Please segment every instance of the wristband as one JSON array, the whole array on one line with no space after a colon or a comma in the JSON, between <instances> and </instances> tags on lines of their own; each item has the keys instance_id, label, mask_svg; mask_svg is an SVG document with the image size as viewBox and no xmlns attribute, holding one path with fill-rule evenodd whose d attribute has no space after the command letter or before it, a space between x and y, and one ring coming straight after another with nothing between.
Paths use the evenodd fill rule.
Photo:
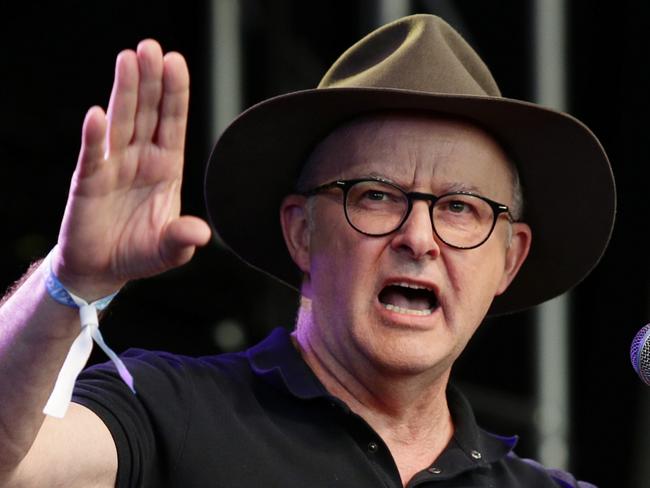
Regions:
<instances>
[{"instance_id":1,"label":"wristband","mask_svg":"<svg viewBox=\"0 0 650 488\"><path fill-rule=\"evenodd\" d=\"M70 403L75 382L79 374L87 362L92 350L94 340L112 361L117 369L118 374L135 395L133 379L123 362L112 349L106 345L100 332L97 311L105 309L118 292L112 294L91 303L87 302L66 289L53 272L51 266L51 260L52 250L45 259L44 265L48 274L45 285L48 293L56 302L71 307L79 309L81 331L72 344L61 369L52 392L43 411L47 415L60 418L64 417Z\"/></svg>"}]
</instances>

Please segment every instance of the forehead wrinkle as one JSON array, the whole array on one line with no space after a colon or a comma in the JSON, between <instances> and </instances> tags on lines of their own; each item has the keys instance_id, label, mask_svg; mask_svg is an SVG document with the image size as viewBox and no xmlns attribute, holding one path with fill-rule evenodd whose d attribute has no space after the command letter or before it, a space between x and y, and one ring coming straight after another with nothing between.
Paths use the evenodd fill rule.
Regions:
<instances>
[{"instance_id":1,"label":"forehead wrinkle","mask_svg":"<svg viewBox=\"0 0 650 488\"><path fill-rule=\"evenodd\" d=\"M469 182L455 179L454 168L458 165L464 166L468 165L457 153L462 154L462 150L457 150L465 141L465 136L459 136L458 132L450 133L450 129L457 130L453 121L436 120L415 119L415 129L410 130L403 126L398 126L401 131L405 132L406 138L412 140L414 144L401 144L401 151L407 155L402 160L402 165L393 175L392 181L405 189L418 190L426 192L432 192L437 195L458 191L481 193L481 188Z\"/></svg>"},{"instance_id":2,"label":"forehead wrinkle","mask_svg":"<svg viewBox=\"0 0 650 488\"><path fill-rule=\"evenodd\" d=\"M308 159L299 180L299 188L304 189L338 179L372 176L387 179L406 189L413 189L417 186L422 191L448 192L453 191L470 191L480 193L488 190L458 179L453 173L455 153L463 154L463 150L458 148L470 140L487 140L487 146L477 150L490 152L489 146L495 145L502 148L482 129L464 121L403 113L384 113L358 117L335 129L318 144ZM458 160L458 164L466 165L472 162ZM446 173L451 181L445 181ZM433 139L435 144L428 143Z\"/></svg>"},{"instance_id":3,"label":"forehead wrinkle","mask_svg":"<svg viewBox=\"0 0 650 488\"><path fill-rule=\"evenodd\" d=\"M359 123L349 127L346 135L351 142L354 166L352 173L355 177L368 175L384 178L406 188L411 187L415 184L421 161L429 156L421 150L431 135L408 126L402 125L404 117L386 117L359 121ZM452 152L451 147L446 148L454 143L450 138L447 143L435 148L436 152ZM341 174L350 169L346 167L341 169ZM410 118L411 123L419 120ZM350 138L351 132L355 136Z\"/></svg>"},{"instance_id":4,"label":"forehead wrinkle","mask_svg":"<svg viewBox=\"0 0 650 488\"><path fill-rule=\"evenodd\" d=\"M460 127L466 133L458 137L444 137L445 133L452 128L452 124L444 126L438 134L443 136L438 139L439 143L437 147L442 163L452 163L450 164L433 164L431 174L432 181L439 175L438 182L441 186L437 190L439 194L460 191L475 193L495 199L504 200L499 195L505 187L508 201L512 199L513 195L512 189L516 173L516 169L499 143L487 132L479 126L468 123L460 123L455 126ZM471 168L475 162L481 165L486 162L492 166L491 172L498 172L505 170L507 181L491 178L472 183L454 178L450 181L444 182L445 174L451 171L454 177L454 167L458 164L466 168ZM471 144L471 151L467 151L462 147L466 144ZM456 152L461 154L464 159L460 159ZM468 155L473 155L472 159L468 159Z\"/></svg>"},{"instance_id":5,"label":"forehead wrinkle","mask_svg":"<svg viewBox=\"0 0 650 488\"><path fill-rule=\"evenodd\" d=\"M363 157L365 152L361 150L367 144L360 140L354 128L359 125L359 121L355 120L339 127L326 136L314 149L308 158L302 171L300 181L305 179L304 175L311 185L322 183L326 180L340 179L350 163ZM373 141L372 136L369 142Z\"/></svg>"}]
</instances>

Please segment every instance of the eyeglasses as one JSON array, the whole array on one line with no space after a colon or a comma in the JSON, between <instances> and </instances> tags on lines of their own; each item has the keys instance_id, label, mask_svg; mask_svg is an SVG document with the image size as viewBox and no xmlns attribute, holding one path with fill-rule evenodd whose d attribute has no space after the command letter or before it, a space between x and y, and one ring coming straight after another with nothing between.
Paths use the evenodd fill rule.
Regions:
<instances>
[{"instance_id":1,"label":"eyeglasses","mask_svg":"<svg viewBox=\"0 0 650 488\"><path fill-rule=\"evenodd\" d=\"M430 214L433 230L440 240L449 246L460 249L472 249L480 246L490 237L499 215L505 214L512 223L513 219L507 206L473 193L460 191L448 193L440 196L418 192L407 192L393 183L377 178L365 178L363 179L339 180L324 184L302 193L308 197L335 188L342 189L344 198L344 210L347 221L357 231L365 235L379 237L390 234L398 230L409 217L415 200L429 201Z\"/></svg>"}]
</instances>

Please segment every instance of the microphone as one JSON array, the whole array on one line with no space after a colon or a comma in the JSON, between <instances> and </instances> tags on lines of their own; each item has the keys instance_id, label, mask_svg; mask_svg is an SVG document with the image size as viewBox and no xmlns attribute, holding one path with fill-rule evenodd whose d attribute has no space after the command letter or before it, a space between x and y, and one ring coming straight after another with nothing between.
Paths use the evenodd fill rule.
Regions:
<instances>
[{"instance_id":1,"label":"microphone","mask_svg":"<svg viewBox=\"0 0 650 488\"><path fill-rule=\"evenodd\" d=\"M630 350L630 358L634 369L640 378L645 384L650 386L650 323L647 324L637 333L632 342Z\"/></svg>"}]
</instances>

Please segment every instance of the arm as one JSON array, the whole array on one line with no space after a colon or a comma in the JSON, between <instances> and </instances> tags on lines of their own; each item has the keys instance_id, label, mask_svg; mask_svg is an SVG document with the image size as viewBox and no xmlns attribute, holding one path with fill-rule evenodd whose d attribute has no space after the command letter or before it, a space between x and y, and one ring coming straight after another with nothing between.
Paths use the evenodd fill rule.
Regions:
<instances>
[{"instance_id":1,"label":"arm","mask_svg":"<svg viewBox=\"0 0 650 488\"><path fill-rule=\"evenodd\" d=\"M180 216L180 193L189 91L189 78L184 59L177 52L164 55L156 41L142 41L136 51L123 51L117 58L115 80L107 113L97 106L89 110L83 125L81 151L73 177L56 250L52 257L52 268L64 285L77 295L91 301L114 292L130 280L154 275L187 262L193 254L196 246L206 244L210 236L209 226L197 217ZM45 270L39 265L0 308L0 446L0 485L19 486L113 486L117 464L114 445L108 431L99 419L84 407L73 405L64 419L45 419L42 411L70 345L80 330L77 310L55 303L44 289Z\"/></svg>"}]
</instances>

